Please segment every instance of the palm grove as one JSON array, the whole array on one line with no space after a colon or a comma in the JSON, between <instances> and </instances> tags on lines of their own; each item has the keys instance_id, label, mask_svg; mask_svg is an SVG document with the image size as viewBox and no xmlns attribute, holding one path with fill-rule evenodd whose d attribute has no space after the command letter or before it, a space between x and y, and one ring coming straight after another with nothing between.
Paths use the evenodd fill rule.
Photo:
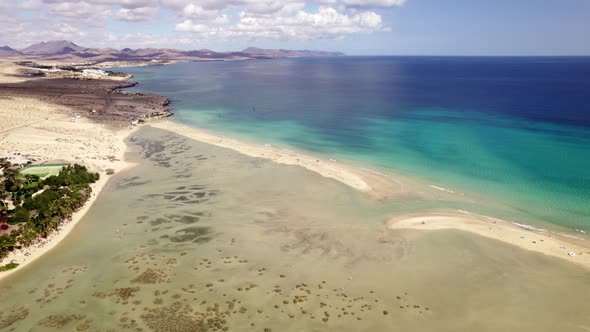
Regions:
<instances>
[{"instance_id":1,"label":"palm grove","mask_svg":"<svg viewBox=\"0 0 590 332\"><path fill-rule=\"evenodd\" d=\"M6 159L0 159L0 168L3 173L0 179L0 259L4 258L15 248L29 247L41 239L45 238L58 229L63 222L71 218L73 213L82 207L91 195L90 183L96 182L99 178L99 174L90 172L83 166L76 164L63 167L59 174L42 179L35 175L21 174L18 167L13 167ZM12 203L13 208L11 210L8 203ZM13 268L18 264L11 264Z\"/></svg>"}]
</instances>

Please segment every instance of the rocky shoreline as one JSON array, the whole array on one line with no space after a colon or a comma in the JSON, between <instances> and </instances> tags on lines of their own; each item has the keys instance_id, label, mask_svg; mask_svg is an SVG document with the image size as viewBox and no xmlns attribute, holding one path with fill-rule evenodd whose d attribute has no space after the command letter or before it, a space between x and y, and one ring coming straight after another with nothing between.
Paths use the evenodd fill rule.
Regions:
<instances>
[{"instance_id":1,"label":"rocky shoreline","mask_svg":"<svg viewBox=\"0 0 590 332\"><path fill-rule=\"evenodd\" d=\"M130 123L136 124L149 119L164 118L174 114L169 107L171 102L168 98L156 94L146 93L137 93L120 90L138 85L136 82L107 80L103 79L79 79L60 78L56 79L37 79L16 83L8 83L0 84L0 99L14 97L33 98L69 108L74 116L86 117L96 122L106 124L115 127L127 127Z\"/></svg>"}]
</instances>

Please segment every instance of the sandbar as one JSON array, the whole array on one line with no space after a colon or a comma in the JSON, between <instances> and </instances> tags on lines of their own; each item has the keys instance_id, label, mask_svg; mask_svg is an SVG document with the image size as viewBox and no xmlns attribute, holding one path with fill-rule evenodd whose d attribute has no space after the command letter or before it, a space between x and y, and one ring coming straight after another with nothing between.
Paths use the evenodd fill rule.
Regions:
<instances>
[{"instance_id":1,"label":"sandbar","mask_svg":"<svg viewBox=\"0 0 590 332\"><path fill-rule=\"evenodd\" d=\"M528 250L563 259L586 268L590 270L590 241L582 238L576 238L544 231L513 222L467 212L462 210L456 212L442 213L433 213L422 215L407 215L395 216L386 221L387 228L395 230L406 229L425 231L432 231L452 229L475 234L507 243Z\"/></svg>"}]
</instances>

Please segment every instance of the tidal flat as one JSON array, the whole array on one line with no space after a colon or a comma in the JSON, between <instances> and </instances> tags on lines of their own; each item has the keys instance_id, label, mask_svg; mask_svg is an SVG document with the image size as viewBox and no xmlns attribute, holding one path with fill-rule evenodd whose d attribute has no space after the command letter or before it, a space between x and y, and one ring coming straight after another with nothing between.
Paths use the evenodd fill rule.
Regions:
<instances>
[{"instance_id":1,"label":"tidal flat","mask_svg":"<svg viewBox=\"0 0 590 332\"><path fill-rule=\"evenodd\" d=\"M127 159L138 166L114 175L76 229L51 252L0 283L0 330L13 331L348 331L588 331L590 324L586 300L590 297L590 281L587 270L567 262L476 235L453 230L429 232L388 228L384 221L397 211L394 202L377 202L343 184L300 167L282 165L190 139L166 130L144 127L130 135Z\"/></svg>"}]
</instances>

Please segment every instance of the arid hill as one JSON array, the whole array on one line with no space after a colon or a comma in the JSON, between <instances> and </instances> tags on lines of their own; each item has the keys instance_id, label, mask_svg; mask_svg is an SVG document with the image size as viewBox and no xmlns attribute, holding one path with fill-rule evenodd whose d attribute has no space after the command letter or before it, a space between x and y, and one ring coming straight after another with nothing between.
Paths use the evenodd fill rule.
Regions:
<instances>
[{"instance_id":1,"label":"arid hill","mask_svg":"<svg viewBox=\"0 0 590 332\"><path fill-rule=\"evenodd\" d=\"M112 62L162 63L180 61L221 60L265 59L272 58L297 57L336 56L344 54L337 52L332 52L305 50L264 49L251 47L239 52L216 52L210 49L184 50L165 48L145 48L137 49L125 48L120 50L111 48L89 48L78 45L70 41L61 40L36 43L18 51L7 46L0 48L0 57L6 58L13 57L19 57L31 61L44 62L76 63L97 64Z\"/></svg>"},{"instance_id":2,"label":"arid hill","mask_svg":"<svg viewBox=\"0 0 590 332\"><path fill-rule=\"evenodd\" d=\"M36 43L29 46L25 48L20 50L21 53L26 54L40 54L49 55L69 53L84 50L85 48L78 45L72 42L64 40L59 41L53 41Z\"/></svg>"},{"instance_id":3,"label":"arid hill","mask_svg":"<svg viewBox=\"0 0 590 332\"><path fill-rule=\"evenodd\" d=\"M253 47L248 47L241 52L255 56L263 56L275 58L292 57L313 57L336 56L340 56L345 55L341 52L329 52L325 51L305 50L296 50L274 49L265 49Z\"/></svg>"},{"instance_id":4,"label":"arid hill","mask_svg":"<svg viewBox=\"0 0 590 332\"><path fill-rule=\"evenodd\" d=\"M0 57L9 57L21 55L23 54L14 49L8 46L3 46L1 47L0 48Z\"/></svg>"}]
</instances>

